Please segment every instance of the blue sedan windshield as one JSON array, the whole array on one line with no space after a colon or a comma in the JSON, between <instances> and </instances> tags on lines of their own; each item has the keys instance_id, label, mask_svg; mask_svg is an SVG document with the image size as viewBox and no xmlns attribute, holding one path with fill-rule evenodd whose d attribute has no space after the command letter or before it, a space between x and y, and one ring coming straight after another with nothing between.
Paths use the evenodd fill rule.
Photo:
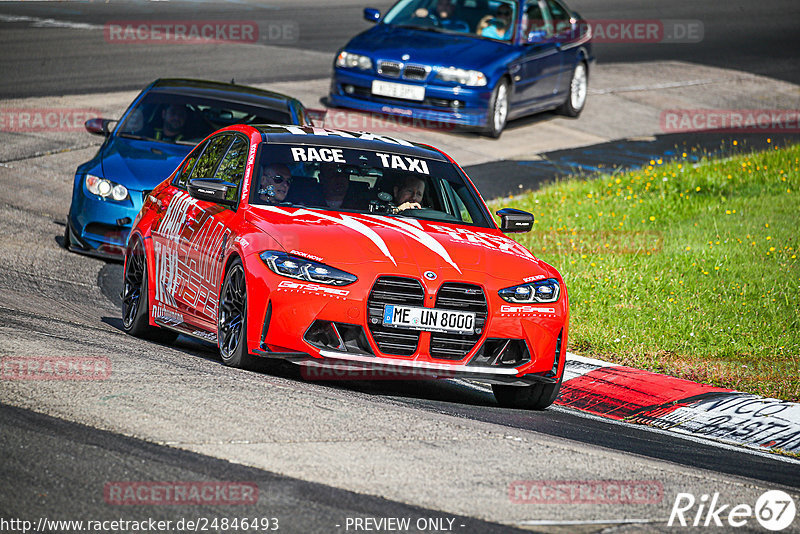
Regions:
<instances>
[{"instance_id":1,"label":"blue sedan windshield","mask_svg":"<svg viewBox=\"0 0 800 534\"><path fill-rule=\"evenodd\" d=\"M510 41L513 36L516 17L516 2L509 0L490 0L486 2L472 2L461 0L402 0L391 8L383 20L385 24L439 32L453 32L506 41Z\"/></svg>"},{"instance_id":2,"label":"blue sedan windshield","mask_svg":"<svg viewBox=\"0 0 800 534\"><path fill-rule=\"evenodd\" d=\"M127 115L116 131L117 135L128 138L177 144L194 145L218 129L235 124L286 123L293 122L288 110L278 110L252 105L193 96L152 91L143 97Z\"/></svg>"}]
</instances>

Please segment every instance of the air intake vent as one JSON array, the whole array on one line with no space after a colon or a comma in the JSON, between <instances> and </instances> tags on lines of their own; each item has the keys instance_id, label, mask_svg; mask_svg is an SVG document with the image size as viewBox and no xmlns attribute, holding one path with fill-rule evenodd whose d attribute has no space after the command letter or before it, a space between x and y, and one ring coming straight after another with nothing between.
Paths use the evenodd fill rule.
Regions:
<instances>
[{"instance_id":1,"label":"air intake vent","mask_svg":"<svg viewBox=\"0 0 800 534\"><path fill-rule=\"evenodd\" d=\"M383 313L385 304L395 304L420 307L424 305L424 289L417 279L387 276L378 279L371 290L368 301L369 329L381 352L394 355L412 355L417 349L420 336L420 332L382 326Z\"/></svg>"},{"instance_id":2,"label":"air intake vent","mask_svg":"<svg viewBox=\"0 0 800 534\"><path fill-rule=\"evenodd\" d=\"M469 284L448 282L442 285L438 292L435 307L445 309L474 312L476 316L475 328L477 333L471 335L442 333L432 333L431 338L430 353L432 357L441 359L456 360L462 360L479 340L483 331L488 313L486 300L482 287Z\"/></svg>"}]
</instances>

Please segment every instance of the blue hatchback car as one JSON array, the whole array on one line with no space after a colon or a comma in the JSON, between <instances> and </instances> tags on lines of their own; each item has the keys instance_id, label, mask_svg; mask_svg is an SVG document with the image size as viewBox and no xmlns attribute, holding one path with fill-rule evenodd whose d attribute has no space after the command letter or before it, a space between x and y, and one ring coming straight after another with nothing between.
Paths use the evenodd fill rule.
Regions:
<instances>
[{"instance_id":1,"label":"blue hatchback car","mask_svg":"<svg viewBox=\"0 0 800 534\"><path fill-rule=\"evenodd\" d=\"M476 128L492 138L500 135L508 120L550 109L575 117L582 111L586 100L589 68L593 63L590 28L582 18L559 0L399 0L382 18L378 9L364 9L364 17L377 25L355 37L336 55L328 105Z\"/></svg>"},{"instance_id":2,"label":"blue hatchback car","mask_svg":"<svg viewBox=\"0 0 800 534\"><path fill-rule=\"evenodd\" d=\"M88 132L106 137L97 154L90 160L77 168L74 181L72 199L65 230L64 245L67 249L111 259L122 259L132 223L139 211L148 192L170 175L196 144L218 129L234 124L284 124L311 125L304 106L298 100L282 94L239 85L199 80L175 79L161 79L152 83L141 92L119 120L91 119L85 124Z\"/></svg>"}]
</instances>

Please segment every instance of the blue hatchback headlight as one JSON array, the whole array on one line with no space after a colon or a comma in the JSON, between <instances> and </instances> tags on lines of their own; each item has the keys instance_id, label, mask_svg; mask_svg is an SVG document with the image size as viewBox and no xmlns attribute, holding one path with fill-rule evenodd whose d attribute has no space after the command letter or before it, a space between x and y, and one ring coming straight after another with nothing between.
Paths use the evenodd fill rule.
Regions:
<instances>
[{"instance_id":1,"label":"blue hatchback headlight","mask_svg":"<svg viewBox=\"0 0 800 534\"><path fill-rule=\"evenodd\" d=\"M498 293L502 299L512 303L551 303L557 301L560 295L560 286L557 280L552 278L501 289Z\"/></svg>"},{"instance_id":2,"label":"blue hatchback headlight","mask_svg":"<svg viewBox=\"0 0 800 534\"><path fill-rule=\"evenodd\" d=\"M88 191L104 198L110 197L117 201L125 200L128 196L128 191L126 187L122 185L100 177L89 174L86 174L85 183Z\"/></svg>"},{"instance_id":3,"label":"blue hatchback headlight","mask_svg":"<svg viewBox=\"0 0 800 534\"><path fill-rule=\"evenodd\" d=\"M321 263L296 256L292 256L284 252L276 251L265 251L259 256L273 272L282 276L318 283L339 286L348 285L358 280L356 276Z\"/></svg>"}]
</instances>

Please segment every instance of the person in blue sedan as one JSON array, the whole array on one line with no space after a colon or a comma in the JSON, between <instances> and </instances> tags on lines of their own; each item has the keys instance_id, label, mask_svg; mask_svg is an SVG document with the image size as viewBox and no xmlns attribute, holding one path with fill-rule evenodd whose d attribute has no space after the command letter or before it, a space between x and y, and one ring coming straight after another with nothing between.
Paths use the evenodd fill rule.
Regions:
<instances>
[{"instance_id":1,"label":"person in blue sedan","mask_svg":"<svg viewBox=\"0 0 800 534\"><path fill-rule=\"evenodd\" d=\"M456 7L452 0L437 0L436 4L432 12L425 8L419 8L414 13L415 18L423 21L416 20L415 23L424 25L429 24L446 30L458 32L467 33L471 31L469 25L466 21L456 18Z\"/></svg>"},{"instance_id":2,"label":"person in blue sedan","mask_svg":"<svg viewBox=\"0 0 800 534\"><path fill-rule=\"evenodd\" d=\"M510 39L513 33L512 24L512 8L507 4L502 4L498 7L496 16L488 15L479 22L476 32L479 36L502 40L506 40Z\"/></svg>"},{"instance_id":3,"label":"person in blue sedan","mask_svg":"<svg viewBox=\"0 0 800 534\"><path fill-rule=\"evenodd\" d=\"M184 136L184 129L187 119L187 108L183 105L175 104L171 104L161 112L162 123L161 127L155 127L152 138L157 141L171 141L176 142L181 141Z\"/></svg>"}]
</instances>

